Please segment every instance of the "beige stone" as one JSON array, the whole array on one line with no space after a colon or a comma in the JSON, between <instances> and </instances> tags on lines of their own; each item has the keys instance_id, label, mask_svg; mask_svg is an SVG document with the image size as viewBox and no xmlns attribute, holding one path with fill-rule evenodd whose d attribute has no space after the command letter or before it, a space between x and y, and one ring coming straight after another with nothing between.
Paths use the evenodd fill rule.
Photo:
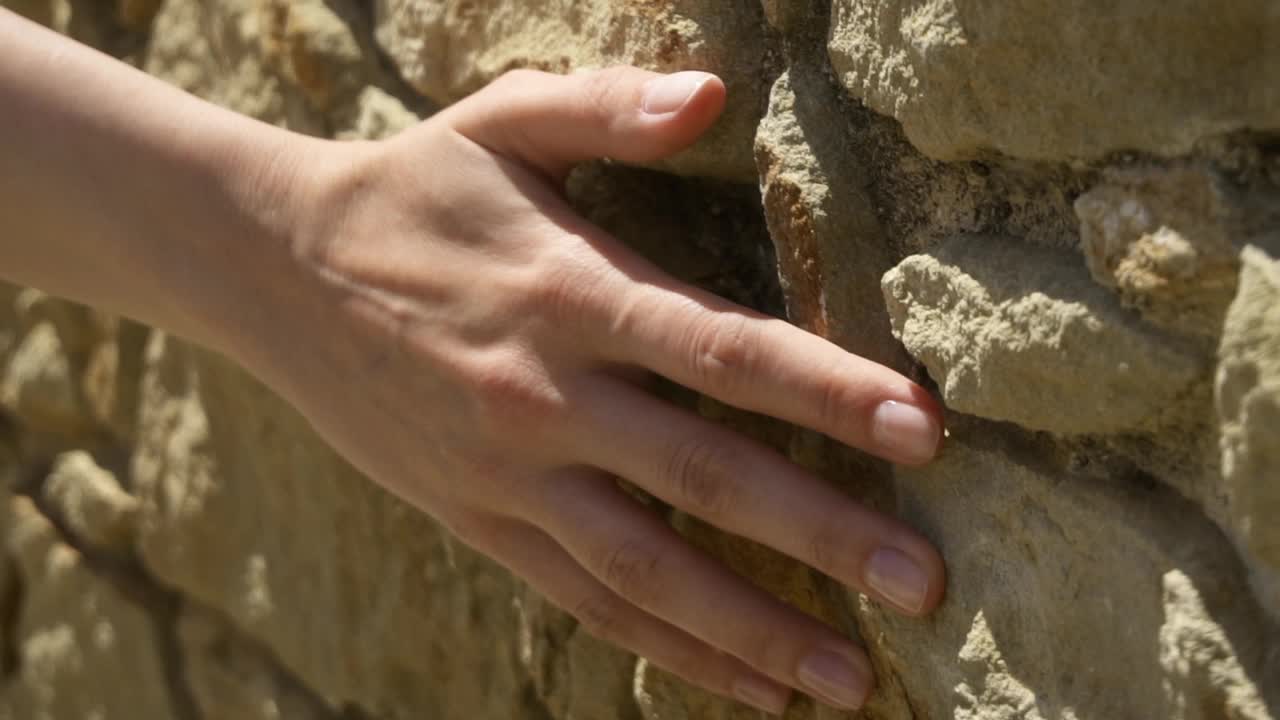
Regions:
<instances>
[{"instance_id":1,"label":"beige stone","mask_svg":"<svg viewBox=\"0 0 1280 720\"><path fill-rule=\"evenodd\" d=\"M864 635L884 660L883 678L896 678L911 701L914 716L1000 720L1006 718L1275 718L1280 704L1280 660L1272 651L1280 632L1249 592L1247 578L1227 539L1191 505L1166 489L1140 489L1113 476L1095 476L1045 462L1045 446L993 438L991 423L955 423L943 458L922 469L898 469L898 512L938 543L948 563L947 601L927 623L906 620L852 598Z\"/></svg>"},{"instance_id":2,"label":"beige stone","mask_svg":"<svg viewBox=\"0 0 1280 720\"><path fill-rule=\"evenodd\" d=\"M369 30L349 23L339 11L355 14L359 10L349 2L256 0L204 3L193 0L168 0L157 14L144 66L147 71L204 98L262 120L310 135L351 137L363 122L372 129L407 126L413 113L385 91L396 83L380 65ZM383 97L369 97L370 87L383 89Z\"/></svg>"},{"instance_id":3,"label":"beige stone","mask_svg":"<svg viewBox=\"0 0 1280 720\"><path fill-rule=\"evenodd\" d=\"M756 145L764 207L775 247L790 320L858 354L881 363L900 366L906 363L900 347L891 337L889 320L880 291L880 277L894 265L890 247L864 188L867 175L841 155L853 134L832 100L820 94L827 79L814 72L793 68L782 75L772 90L769 109L758 131ZM821 163L818 157L833 159Z\"/></svg>"},{"instance_id":4,"label":"beige stone","mask_svg":"<svg viewBox=\"0 0 1280 720\"><path fill-rule=\"evenodd\" d=\"M1100 159L1116 151L1131 150L1170 156L1188 153L1203 137L1244 129L1280 129L1280 89L1271 81L1280 71L1280 10L1268 0L1207 4L1196 0L1092 2L1088 0L835 0L828 45L833 66L851 94L902 123L910 140L928 156L958 160L988 151L1031 160Z\"/></svg>"},{"instance_id":5,"label":"beige stone","mask_svg":"<svg viewBox=\"0 0 1280 720\"><path fill-rule=\"evenodd\" d=\"M351 128L338 133L339 139L354 140L377 140L392 136L420 122L420 117L410 110L398 99L379 87L367 86L360 93L354 122Z\"/></svg>"},{"instance_id":6,"label":"beige stone","mask_svg":"<svg viewBox=\"0 0 1280 720\"><path fill-rule=\"evenodd\" d=\"M661 72L690 69L719 73L730 90L726 112L716 127L691 150L662 165L686 173L753 181L752 138L768 84L759 76L764 62L763 18L758 0L629 0L621 3L608 0L542 0L514 3L503 0L377 0L377 39L411 85L442 105L454 102L477 90L507 70L529 68L564 73L628 63Z\"/></svg>"},{"instance_id":7,"label":"beige stone","mask_svg":"<svg viewBox=\"0 0 1280 720\"><path fill-rule=\"evenodd\" d=\"M1243 252L1239 291L1228 314L1219 352L1220 362L1217 373L1216 396L1221 429L1222 477L1221 492L1232 533L1251 567L1256 591L1280 618L1280 503L1280 321L1280 263L1261 250L1250 246Z\"/></svg>"},{"instance_id":8,"label":"beige stone","mask_svg":"<svg viewBox=\"0 0 1280 720\"><path fill-rule=\"evenodd\" d=\"M1250 200L1215 171L1201 165L1169 168L1128 169L1114 172L1108 180L1077 199L1075 206L1081 222L1081 247L1093 278L1116 291L1127 306L1137 309L1147 320L1174 331L1207 338L1217 338L1228 303L1235 296L1239 246L1263 229L1249 211Z\"/></svg>"},{"instance_id":9,"label":"beige stone","mask_svg":"<svg viewBox=\"0 0 1280 720\"><path fill-rule=\"evenodd\" d=\"M1194 352L1147 326L1091 281L1079 259L1070 253L1021 245L1005 238L962 237L940 246L934 253L911 256L884 276L883 289L895 332L911 354L926 365L951 409L1060 434L1108 433L1152 429L1178 411L1179 400L1198 382L1206 381L1208 370Z\"/></svg>"},{"instance_id":10,"label":"beige stone","mask_svg":"<svg viewBox=\"0 0 1280 720\"><path fill-rule=\"evenodd\" d=\"M16 311L14 305L20 290L16 287L0 282L0 365L7 365L8 355L19 337L20 328Z\"/></svg>"},{"instance_id":11,"label":"beige stone","mask_svg":"<svg viewBox=\"0 0 1280 720\"><path fill-rule=\"evenodd\" d=\"M1276 672L1269 670L1264 674L1242 666L1237 656L1232 640L1206 606L1194 582L1181 571L1173 569L1163 575L1163 606L1165 621L1159 632L1160 664L1164 674L1164 701L1170 715L1189 720L1210 720L1223 717L1242 720L1270 720L1275 717L1257 683L1269 683Z\"/></svg>"},{"instance_id":12,"label":"beige stone","mask_svg":"<svg viewBox=\"0 0 1280 720\"><path fill-rule=\"evenodd\" d=\"M194 704L202 718L246 720L328 720L338 718L337 714L304 691L260 650L234 631L225 621L212 612L187 602L182 609L177 622L177 641L183 656L184 679L190 688Z\"/></svg>"},{"instance_id":13,"label":"beige stone","mask_svg":"<svg viewBox=\"0 0 1280 720\"><path fill-rule=\"evenodd\" d=\"M149 608L133 603L113 582L95 573L80 553L61 540L53 526L27 498L15 498L5 512L12 515L6 550L16 563L21 580L22 593L13 642L17 653L17 671L5 686L0 705L15 720L57 720L87 718L98 720L169 720L179 715L166 670L169 660L161 654L163 629Z\"/></svg>"},{"instance_id":14,"label":"beige stone","mask_svg":"<svg viewBox=\"0 0 1280 720\"><path fill-rule=\"evenodd\" d=\"M64 351L56 329L52 323L41 322L23 335L17 347L13 349L4 368L0 368L0 405L38 429L54 432L73 430L84 424L82 399L71 362Z\"/></svg>"},{"instance_id":15,"label":"beige stone","mask_svg":"<svg viewBox=\"0 0 1280 720\"><path fill-rule=\"evenodd\" d=\"M136 528L138 501L121 488L114 474L100 467L90 455L83 451L71 451L60 456L55 460L52 472L43 484L44 500L57 509L61 520L78 539L95 547L119 553L127 553L132 545Z\"/></svg>"}]
</instances>

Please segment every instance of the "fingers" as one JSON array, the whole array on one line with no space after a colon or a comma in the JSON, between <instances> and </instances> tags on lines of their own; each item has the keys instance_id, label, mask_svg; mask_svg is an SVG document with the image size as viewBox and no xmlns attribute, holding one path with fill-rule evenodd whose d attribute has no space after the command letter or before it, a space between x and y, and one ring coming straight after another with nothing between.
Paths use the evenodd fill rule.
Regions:
<instances>
[{"instance_id":1,"label":"fingers","mask_svg":"<svg viewBox=\"0 0 1280 720\"><path fill-rule=\"evenodd\" d=\"M540 486L541 500L530 505L534 522L547 529L582 566L613 591L636 606L743 661L777 681L807 691L838 707L853 709L863 705L873 683L870 664L863 651L823 623L787 605L728 570L725 566L687 544L662 520L622 492L608 477L582 471L566 473Z\"/></svg>"},{"instance_id":2,"label":"fingers","mask_svg":"<svg viewBox=\"0 0 1280 720\"><path fill-rule=\"evenodd\" d=\"M592 390L593 401L577 435L581 441L577 449L584 461L627 479L660 498L723 529L768 545L911 615L923 615L940 603L945 587L944 562L930 543L904 524L855 503L833 487L806 472L777 453L727 429L672 406L620 382L602 379Z\"/></svg>"},{"instance_id":3,"label":"fingers","mask_svg":"<svg viewBox=\"0 0 1280 720\"><path fill-rule=\"evenodd\" d=\"M828 341L775 318L768 317L694 288L673 288L668 280L633 286L626 300L620 302L603 351L610 362L639 364L681 384L735 406L803 425L894 462L912 465L926 463L936 455L942 436L941 412L925 390L891 369L846 352Z\"/></svg>"},{"instance_id":4,"label":"fingers","mask_svg":"<svg viewBox=\"0 0 1280 720\"><path fill-rule=\"evenodd\" d=\"M515 520L491 518L467 529L465 540L527 581L552 602L574 615L587 631L599 638L647 658L657 665L712 692L734 698L769 713L780 715L785 711L791 689L755 672L742 661L718 651L681 630L639 609L602 584L586 571L552 538L537 528Z\"/></svg>"},{"instance_id":5,"label":"fingers","mask_svg":"<svg viewBox=\"0 0 1280 720\"><path fill-rule=\"evenodd\" d=\"M525 70L511 72L447 111L452 126L466 137L494 151L532 165L553 176L561 176L573 165L586 160L607 157L634 163L650 162L669 155L693 143L719 116L725 103L725 87L720 79L708 73L690 71L664 75L629 67L621 67L566 76Z\"/></svg>"}]
</instances>

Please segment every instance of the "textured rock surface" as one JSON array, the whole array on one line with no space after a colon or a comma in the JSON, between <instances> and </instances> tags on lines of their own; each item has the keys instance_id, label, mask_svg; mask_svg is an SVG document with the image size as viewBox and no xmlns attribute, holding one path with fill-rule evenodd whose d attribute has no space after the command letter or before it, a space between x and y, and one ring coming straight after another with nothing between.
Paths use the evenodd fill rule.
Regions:
<instances>
[{"instance_id":1,"label":"textured rock surface","mask_svg":"<svg viewBox=\"0 0 1280 720\"><path fill-rule=\"evenodd\" d=\"M725 117L697 147L668 163L683 172L745 180L755 179L750 145L768 83L764 70L766 45L758 0L584 0L535 0L529 3L494 0L377 0L377 39L409 83L439 104L459 100L509 69L528 68L564 73L627 63L660 71L699 69L720 73L731 91Z\"/></svg>"},{"instance_id":2,"label":"textured rock surface","mask_svg":"<svg viewBox=\"0 0 1280 720\"><path fill-rule=\"evenodd\" d=\"M177 706L168 682L157 616L96 573L83 555L61 540L56 529L28 498L15 498L6 506L8 537L6 555L16 566L22 593L17 625L6 630L13 632L11 670L0 705L0 714L16 719L48 720L95 717L104 720L140 718L159 720L177 716Z\"/></svg>"},{"instance_id":3,"label":"textured rock surface","mask_svg":"<svg viewBox=\"0 0 1280 720\"><path fill-rule=\"evenodd\" d=\"M1120 308L1103 289L1092 283L1078 256L1059 251L1022 247L1012 240L969 237L945 242L932 254L911 256L884 276L884 290L895 333L940 385L948 406L958 411L1062 434L1109 433L1156 427L1204 372L1195 355L1151 329Z\"/></svg>"},{"instance_id":4,"label":"textured rock surface","mask_svg":"<svg viewBox=\"0 0 1280 720\"><path fill-rule=\"evenodd\" d=\"M1217 529L1168 489L1138 487L1113 474L1098 477L1045 462L1047 448L1015 439L992 442L994 428L989 423L953 422L952 442L942 460L925 469L899 472L902 509L949 548L950 601L928 628L887 619L897 640L887 652L913 703L928 717L987 718L1111 718L1116 717L1267 718L1277 702L1276 629L1254 634L1265 625L1255 600L1240 590L1244 573ZM1107 559L1117 552L1125 556L1121 563Z\"/></svg>"},{"instance_id":5,"label":"textured rock surface","mask_svg":"<svg viewBox=\"0 0 1280 720\"><path fill-rule=\"evenodd\" d=\"M778 315L935 386L950 410L945 455L927 469L896 469L816 435L669 389L669 397L782 450L858 499L899 515L938 542L949 564L948 601L928 622L909 622L793 562L673 511L667 519L701 549L868 646L880 681L865 718L1274 720L1280 717L1280 319L1280 147L1266 130L1280 129L1280 12L1270 3L827 0L477 0L0 1L203 97L296 131L341 138L384 138L515 66L566 72L624 62L660 69L703 67L725 75L732 103L712 137L670 163L646 170L592 163L570 176L569 197L584 214L683 279ZM294 411L224 359L149 329L25 289L0 288L0 718L395 720L412 717L556 720L703 720L753 717L592 638L567 616L425 518L369 484L322 444ZM787 717L819 720L838 716L800 699Z\"/></svg>"},{"instance_id":6,"label":"textured rock surface","mask_svg":"<svg viewBox=\"0 0 1280 720\"><path fill-rule=\"evenodd\" d=\"M1100 4L1084 0L1013 0L842 0L834 3L829 43L832 61L848 90L874 108L901 121L909 138L926 154L946 160L972 156L986 150L1033 160L1095 159L1125 149L1173 156L1188 153L1205 136L1243 129L1280 130L1280 90L1266 80L1280 71L1280 10L1268 0L1244 0L1210 8L1195 0L1160 2L1129 0Z\"/></svg>"},{"instance_id":7,"label":"textured rock surface","mask_svg":"<svg viewBox=\"0 0 1280 720\"><path fill-rule=\"evenodd\" d=\"M1280 263L1252 246L1244 251L1240 290L1228 314L1220 351L1221 362L1217 374L1217 401L1221 425L1223 492L1236 537L1254 571L1255 588L1273 611L1280 610L1280 442L1276 442L1280 426Z\"/></svg>"}]
</instances>

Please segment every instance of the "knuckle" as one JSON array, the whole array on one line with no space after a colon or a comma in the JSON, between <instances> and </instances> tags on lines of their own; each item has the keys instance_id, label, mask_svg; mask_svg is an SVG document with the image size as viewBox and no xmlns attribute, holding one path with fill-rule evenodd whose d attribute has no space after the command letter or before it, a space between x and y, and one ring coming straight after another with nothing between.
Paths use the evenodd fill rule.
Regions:
<instances>
[{"instance_id":1,"label":"knuckle","mask_svg":"<svg viewBox=\"0 0 1280 720\"><path fill-rule=\"evenodd\" d=\"M836 428L844 426L850 422L852 402L848 385L835 377L828 376L819 382L817 389L820 420L825 428Z\"/></svg>"},{"instance_id":2,"label":"knuckle","mask_svg":"<svg viewBox=\"0 0 1280 720\"><path fill-rule=\"evenodd\" d=\"M757 623L745 630L740 642L740 649L733 653L750 666L761 669L767 673L771 671L788 671L791 664L787 658L801 656L796 649L798 634L787 632L771 627L772 623Z\"/></svg>"},{"instance_id":3,"label":"knuckle","mask_svg":"<svg viewBox=\"0 0 1280 720\"><path fill-rule=\"evenodd\" d=\"M600 639L611 642L616 642L622 637L626 611L623 601L618 597L610 593L600 593L582 599L569 609L570 613L588 633Z\"/></svg>"},{"instance_id":4,"label":"knuckle","mask_svg":"<svg viewBox=\"0 0 1280 720\"><path fill-rule=\"evenodd\" d=\"M657 583L661 562L661 555L646 543L630 539L625 539L612 546L604 557L601 567L603 581L620 596L641 607L645 607L652 596Z\"/></svg>"},{"instance_id":5,"label":"knuckle","mask_svg":"<svg viewBox=\"0 0 1280 720\"><path fill-rule=\"evenodd\" d=\"M668 486L672 488L681 505L705 519L723 517L731 512L737 504L738 486L733 469L735 462L730 450L706 437L685 438L669 455L663 472Z\"/></svg>"},{"instance_id":6,"label":"knuckle","mask_svg":"<svg viewBox=\"0 0 1280 720\"><path fill-rule=\"evenodd\" d=\"M757 352L758 333L747 317L718 313L710 313L694 325L691 340L691 360L694 377L713 393L730 393L751 375Z\"/></svg>"},{"instance_id":7,"label":"knuckle","mask_svg":"<svg viewBox=\"0 0 1280 720\"><path fill-rule=\"evenodd\" d=\"M830 572L836 567L836 559L842 553L847 554L851 544L842 534L829 524L823 524L810 535L807 541L808 562L811 566L825 572Z\"/></svg>"},{"instance_id":8,"label":"knuckle","mask_svg":"<svg viewBox=\"0 0 1280 720\"><path fill-rule=\"evenodd\" d=\"M625 76L626 68L614 67L599 70L586 74L582 78L583 88L582 97L584 104L583 110L589 116L606 125L612 123L618 114L620 94L627 85Z\"/></svg>"},{"instance_id":9,"label":"knuckle","mask_svg":"<svg viewBox=\"0 0 1280 720\"><path fill-rule=\"evenodd\" d=\"M531 300L536 306L533 310L543 316L555 328L576 332L584 331L592 319L604 312L610 303L611 288L607 278L602 272L570 258L551 264L549 268L541 273L531 295Z\"/></svg>"},{"instance_id":10,"label":"knuckle","mask_svg":"<svg viewBox=\"0 0 1280 720\"><path fill-rule=\"evenodd\" d=\"M472 370L470 380L474 393L480 420L492 430L498 431L515 427L527 429L548 424L555 420L562 409L556 394L543 374L527 367L525 361L515 357L509 357L501 360L485 363Z\"/></svg>"}]
</instances>

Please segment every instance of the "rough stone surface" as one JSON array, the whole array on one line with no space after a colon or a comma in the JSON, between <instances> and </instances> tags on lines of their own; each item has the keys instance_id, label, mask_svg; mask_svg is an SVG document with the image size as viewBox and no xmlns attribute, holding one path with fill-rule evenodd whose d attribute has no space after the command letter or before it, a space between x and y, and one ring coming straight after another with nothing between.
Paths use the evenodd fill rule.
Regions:
<instances>
[{"instance_id":1,"label":"rough stone surface","mask_svg":"<svg viewBox=\"0 0 1280 720\"><path fill-rule=\"evenodd\" d=\"M941 462L920 471L900 471L903 510L954 550L948 555L953 599L931 628L893 626L919 640L900 642L890 649L911 698L924 700L931 717L1269 717L1276 700L1275 628L1255 634L1264 625L1255 601L1241 589L1243 572L1216 528L1168 490L1145 490L1117 483L1117 476L1095 478L1034 460L1036 447L994 446L987 439L989 424L953 424L953 442ZM927 677L955 693L921 693L912 686ZM1123 551L1124 563L1106 562L1107 555ZM1010 537L1035 538L1034 543L1008 543ZM961 487L949 480L957 476L971 479ZM1157 647L1160 663L1151 662Z\"/></svg>"},{"instance_id":2,"label":"rough stone surface","mask_svg":"<svg viewBox=\"0 0 1280 720\"><path fill-rule=\"evenodd\" d=\"M132 545L137 522L138 500L122 490L113 473L98 466L88 453L78 450L63 454L54 461L53 471L45 481L43 488L45 501L58 509L61 521L77 538L95 547L126 553Z\"/></svg>"},{"instance_id":3,"label":"rough stone surface","mask_svg":"<svg viewBox=\"0 0 1280 720\"><path fill-rule=\"evenodd\" d=\"M928 156L956 160L992 150L1015 158L1050 161L1100 158L1117 151L1132 150L1171 156L1189 153L1201 138L1234 130L1280 130L1280 90L1267 80L1280 71L1280 10L1268 0L1244 0L1209 7L1195 0L1160 2L1129 0L1100 4L1086 0L1014 0L834 0L829 45L832 62L850 93L902 122L909 138Z\"/></svg>"},{"instance_id":4,"label":"rough stone surface","mask_svg":"<svg viewBox=\"0 0 1280 720\"><path fill-rule=\"evenodd\" d=\"M945 454L926 469L897 469L821 437L664 386L661 395L780 450L857 499L903 518L937 542L949 564L948 600L928 621L908 621L774 552L652 503L685 538L776 595L866 644L880 682L862 718L1275 720L1280 717L1280 562L1275 479L1280 467L1280 149L1276 74L1280 12L1269 3L1113 3L947 0L590 0L230 0L0 0L200 96L292 130L341 139L378 139L399 131L513 66L568 72L627 61L655 69L710 68L727 78L731 106L711 138L671 162L647 170L593 162L570 175L566 194L579 211L683 280L780 316L935 387L949 409ZM354 472L288 406L226 360L144 327L23 288L0 289L0 719L355 720L510 718L514 720L723 720L756 717L589 636L565 613ZM820 720L844 716L799 697L787 717Z\"/></svg>"},{"instance_id":5,"label":"rough stone surface","mask_svg":"<svg viewBox=\"0 0 1280 720\"><path fill-rule=\"evenodd\" d=\"M6 556L17 568L23 595L19 606L9 611L17 613L12 637L7 638L15 654L0 702L0 716L20 720L60 720L64 718L100 718L104 720L163 720L179 716L167 677L157 617L97 575L80 552L63 542L53 524L26 498L14 498L8 504Z\"/></svg>"},{"instance_id":6,"label":"rough stone surface","mask_svg":"<svg viewBox=\"0 0 1280 720\"><path fill-rule=\"evenodd\" d=\"M177 643L182 654L183 666L195 707L202 718L235 718L239 720L337 720L339 716L320 701L300 688L293 679L287 676L271 658L236 634L227 622L214 613L191 604L183 606L176 625Z\"/></svg>"},{"instance_id":7,"label":"rough stone surface","mask_svg":"<svg viewBox=\"0 0 1280 720\"><path fill-rule=\"evenodd\" d=\"M1228 315L1219 353L1221 360L1217 374L1216 395L1221 426L1223 493L1236 538L1251 565L1257 591L1273 610L1280 610L1280 466L1280 442L1276 441L1280 426L1280 263L1252 246L1244 251L1239 291Z\"/></svg>"},{"instance_id":8,"label":"rough stone surface","mask_svg":"<svg viewBox=\"0 0 1280 720\"><path fill-rule=\"evenodd\" d=\"M755 178L750 146L769 81L763 74L766 47L759 0L644 0L621 2L610 0L539 0L523 2L489 0L377 0L377 39L409 83L440 104L457 101L510 69L529 68L561 73L629 64L660 71L699 69L719 73L731 90L724 118L699 145L666 165L687 173L743 180Z\"/></svg>"},{"instance_id":9,"label":"rough stone surface","mask_svg":"<svg viewBox=\"0 0 1280 720\"><path fill-rule=\"evenodd\" d=\"M791 321L825 336L858 354L886 364L902 363L901 347L889 336L889 321L879 294L880 276L892 266L891 250L864 189L865 177L840 152L852 134L833 100L808 91L826 81L805 68L793 68L779 78L773 89L769 110L757 135L756 155L760 168L762 193L781 271Z\"/></svg>"},{"instance_id":10,"label":"rough stone surface","mask_svg":"<svg viewBox=\"0 0 1280 720\"><path fill-rule=\"evenodd\" d=\"M1195 355L1145 326L1092 282L1078 258L1064 252L1023 247L1008 239L966 237L943 244L932 254L911 256L884 276L883 287L896 334L912 354L921 360L941 387L948 406L959 411L1060 434L1109 433L1156 427L1204 372Z\"/></svg>"},{"instance_id":11,"label":"rough stone surface","mask_svg":"<svg viewBox=\"0 0 1280 720\"><path fill-rule=\"evenodd\" d=\"M77 425L81 421L79 395L56 330L51 323L41 323L24 335L21 341L11 353L0 381L0 402L12 412L39 426L57 428Z\"/></svg>"},{"instance_id":12,"label":"rough stone surface","mask_svg":"<svg viewBox=\"0 0 1280 720\"><path fill-rule=\"evenodd\" d=\"M1271 187L1241 189L1233 180L1207 166L1191 166L1169 168L1126 168L1109 173L1109 179L1077 199L1075 206L1081 222L1081 247L1093 277L1103 285L1114 289L1127 307L1136 308L1148 321L1181 334L1217 338L1226 307L1235 295L1240 248L1248 242L1275 243L1277 209L1266 199L1276 194Z\"/></svg>"},{"instance_id":13,"label":"rough stone surface","mask_svg":"<svg viewBox=\"0 0 1280 720\"><path fill-rule=\"evenodd\" d=\"M403 87L382 65L367 23L359 20L362 11L354 0L286 2L282 0L233 0L229 2L205 3L194 0L167 0L156 15L143 68L184 89L257 118L307 134L351 137L361 126L370 131L365 137L375 138L413 123L426 104L402 96Z\"/></svg>"}]
</instances>

